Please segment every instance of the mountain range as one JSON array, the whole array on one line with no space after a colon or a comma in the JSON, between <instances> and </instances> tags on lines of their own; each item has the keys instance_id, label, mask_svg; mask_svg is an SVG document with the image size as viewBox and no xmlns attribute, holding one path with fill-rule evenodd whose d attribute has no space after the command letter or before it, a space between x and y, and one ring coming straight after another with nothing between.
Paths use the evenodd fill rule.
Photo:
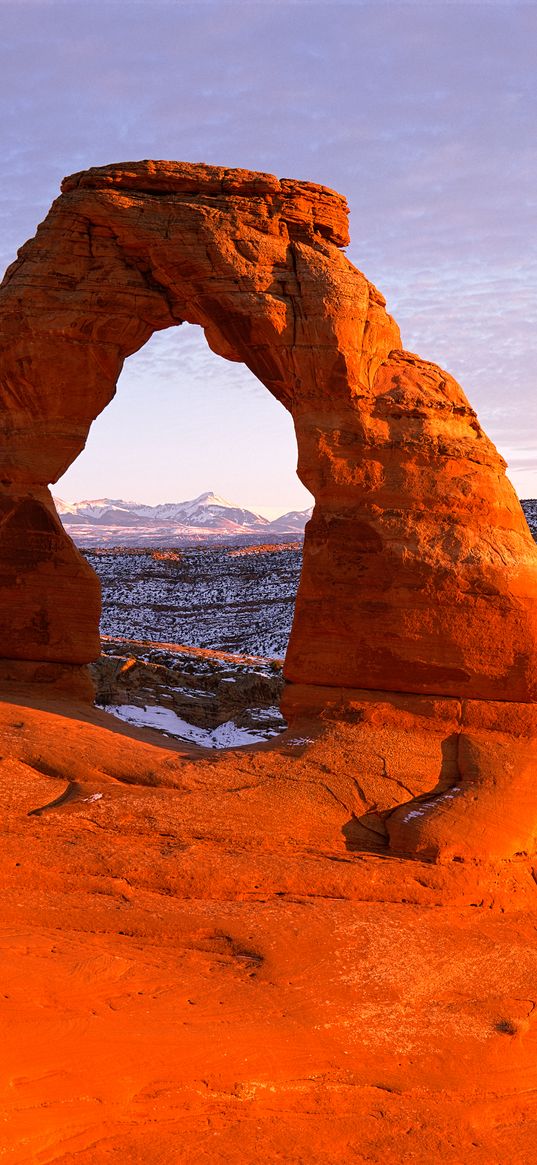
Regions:
<instances>
[{"instance_id":1,"label":"mountain range","mask_svg":"<svg viewBox=\"0 0 537 1165\"><path fill-rule=\"evenodd\" d=\"M209 491L194 499L182 502L154 505L107 498L81 501L69 504L58 498L54 500L60 519L75 543L85 547L109 545L137 546L152 545L165 546L186 544L203 541L250 540L268 542L278 539L301 538L312 509L288 512L271 521L261 515L226 500Z\"/></svg>"}]
</instances>

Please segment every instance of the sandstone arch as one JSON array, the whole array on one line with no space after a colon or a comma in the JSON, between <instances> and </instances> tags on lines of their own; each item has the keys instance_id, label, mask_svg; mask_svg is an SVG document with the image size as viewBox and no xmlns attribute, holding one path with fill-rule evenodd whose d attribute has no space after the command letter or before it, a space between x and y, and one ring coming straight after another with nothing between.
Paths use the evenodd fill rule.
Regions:
<instances>
[{"instance_id":1,"label":"sandstone arch","mask_svg":"<svg viewBox=\"0 0 537 1165\"><path fill-rule=\"evenodd\" d=\"M124 358L139 349L154 331L186 321L201 324L214 352L244 362L293 415L299 448L299 475L317 502L306 536L303 571L286 665L287 679L306 683L525 702L537 698L537 552L502 462L457 383L438 368L402 350L398 327L386 312L384 299L340 250L348 242L346 202L338 194L313 184L282 180L266 174L179 163L147 161L95 168L69 177L35 237L23 246L0 288L1 474L0 653L8 660L85 664L98 654L98 581L61 529L48 490L82 449L92 421L111 399Z\"/></svg>"}]
</instances>

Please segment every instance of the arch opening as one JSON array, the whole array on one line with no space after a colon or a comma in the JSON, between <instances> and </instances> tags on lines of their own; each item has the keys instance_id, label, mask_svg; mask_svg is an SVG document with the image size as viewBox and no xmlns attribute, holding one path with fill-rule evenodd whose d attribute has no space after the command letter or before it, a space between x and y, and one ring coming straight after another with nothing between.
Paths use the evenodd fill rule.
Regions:
<instances>
[{"instance_id":1,"label":"arch opening","mask_svg":"<svg viewBox=\"0 0 537 1165\"><path fill-rule=\"evenodd\" d=\"M132 723L160 727L169 735L215 747L264 741L286 728L279 709L283 660L289 637L300 570L304 517L301 529L299 507L310 507L312 500L296 478L296 445L291 418L243 366L233 365L211 353L199 328L186 325L156 334L140 352L127 359L114 398L93 425L86 448L55 489L55 502L64 526L97 575L102 588L101 657L92 668L97 703ZM267 516L251 497L266 503L280 501ZM213 484L217 498L206 491Z\"/></svg>"},{"instance_id":2,"label":"arch opening","mask_svg":"<svg viewBox=\"0 0 537 1165\"><path fill-rule=\"evenodd\" d=\"M212 487L215 493L271 518L292 510L305 510L313 505L313 498L298 479L296 438L291 416L243 364L232 363L210 351L200 326L184 324L155 333L141 350L126 359L113 398L91 426L85 448L54 486L54 494L69 504L88 498L123 499L151 505L194 498Z\"/></svg>"}]
</instances>

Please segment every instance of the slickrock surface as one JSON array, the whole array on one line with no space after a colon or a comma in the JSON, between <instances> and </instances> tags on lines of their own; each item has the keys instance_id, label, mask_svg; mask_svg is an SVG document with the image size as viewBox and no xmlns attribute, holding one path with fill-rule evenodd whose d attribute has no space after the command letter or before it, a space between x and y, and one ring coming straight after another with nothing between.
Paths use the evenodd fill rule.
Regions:
<instances>
[{"instance_id":1,"label":"slickrock surface","mask_svg":"<svg viewBox=\"0 0 537 1165\"><path fill-rule=\"evenodd\" d=\"M2 531L0 597L0 640L5 658L83 663L98 656L98 586L62 529L47 491L82 449L92 421L111 399L124 358L139 349L154 331L187 321L203 326L209 345L224 357L245 362L294 417L299 450L299 476L317 500L306 534L303 571L285 672L290 681L523 702L537 697L537 552L498 453L483 432L462 390L448 374L402 349L400 335L382 296L341 252L348 239L346 200L322 187L263 174L194 164L144 161L95 168L65 179L62 195L7 272L0 293L0 331Z\"/></svg>"},{"instance_id":2,"label":"slickrock surface","mask_svg":"<svg viewBox=\"0 0 537 1165\"><path fill-rule=\"evenodd\" d=\"M213 757L130 729L87 706L33 699L26 691L0 703L2 832L2 926L0 1014L2 1027L1 1159L14 1165L106 1165L113 1161L149 1165L337 1165L530 1164L537 1144L537 1046L536 995L537 870L528 858L486 864L393 856L385 848L381 813L428 791L431 773L447 788L454 777L452 737L462 716L468 737L501 748L502 724L473 730L478 705L365 693L316 693L321 715L309 705L314 689L291 691L296 720L276 744Z\"/></svg>"}]
</instances>

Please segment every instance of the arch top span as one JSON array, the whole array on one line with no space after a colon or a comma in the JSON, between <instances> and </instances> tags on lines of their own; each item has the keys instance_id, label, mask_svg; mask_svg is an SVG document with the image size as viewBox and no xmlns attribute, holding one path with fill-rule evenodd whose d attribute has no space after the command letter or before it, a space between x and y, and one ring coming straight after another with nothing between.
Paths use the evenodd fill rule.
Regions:
<instances>
[{"instance_id":1,"label":"arch top span","mask_svg":"<svg viewBox=\"0 0 537 1165\"><path fill-rule=\"evenodd\" d=\"M306 534L303 570L285 668L288 680L312 684L515 701L537 701L537 552L500 456L484 433L460 386L440 368L402 350L399 331L378 291L342 252L348 237L346 199L325 187L248 171L177 162L142 161L97 167L68 177L35 237L23 246L0 287L0 632L2 653L6 659L85 663L98 655L98 584L62 529L46 486L60 477L84 446L90 425L113 396L124 359L144 345L153 332L186 321L203 326L210 348L229 359L243 362L293 415L297 435L299 476L317 500Z\"/></svg>"},{"instance_id":2,"label":"arch top span","mask_svg":"<svg viewBox=\"0 0 537 1165\"><path fill-rule=\"evenodd\" d=\"M123 163L91 168L65 177L61 184L62 194L84 189L128 191L155 196L170 196L217 200L236 198L262 201L291 227L300 225L317 232L339 247L346 247L350 241L348 223L348 204L344 197L328 187L310 182L279 178L269 173L213 166L202 163L145 160L140 162Z\"/></svg>"}]
</instances>

